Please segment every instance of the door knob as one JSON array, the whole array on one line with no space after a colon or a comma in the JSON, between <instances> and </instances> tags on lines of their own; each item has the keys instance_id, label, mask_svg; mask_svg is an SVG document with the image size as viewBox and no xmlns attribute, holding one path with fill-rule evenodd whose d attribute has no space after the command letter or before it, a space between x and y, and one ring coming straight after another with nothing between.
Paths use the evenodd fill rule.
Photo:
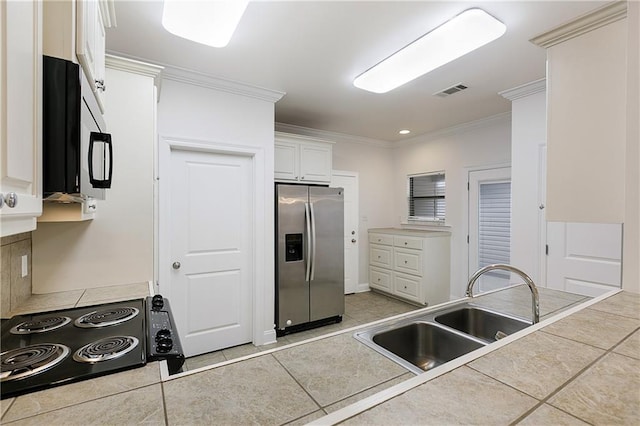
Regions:
<instances>
[{"instance_id":1,"label":"door knob","mask_svg":"<svg viewBox=\"0 0 640 426\"><path fill-rule=\"evenodd\" d=\"M181 263L176 261L172 265L173 269L180 269L181 265Z\"/></svg>"},{"instance_id":2,"label":"door knob","mask_svg":"<svg viewBox=\"0 0 640 426\"><path fill-rule=\"evenodd\" d=\"M351 241L352 243L356 243L356 239L352 239Z\"/></svg>"},{"instance_id":3,"label":"door knob","mask_svg":"<svg viewBox=\"0 0 640 426\"><path fill-rule=\"evenodd\" d=\"M542 210L546 207L545 206L544 204L540 204L539 207L540 210Z\"/></svg>"}]
</instances>

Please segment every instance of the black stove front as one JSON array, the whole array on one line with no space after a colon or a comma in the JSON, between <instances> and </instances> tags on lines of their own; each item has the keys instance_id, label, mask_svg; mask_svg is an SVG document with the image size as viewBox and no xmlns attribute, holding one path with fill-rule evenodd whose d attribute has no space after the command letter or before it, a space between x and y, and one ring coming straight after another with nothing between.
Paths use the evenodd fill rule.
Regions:
<instances>
[{"instance_id":1,"label":"black stove front","mask_svg":"<svg viewBox=\"0 0 640 426\"><path fill-rule=\"evenodd\" d=\"M144 298L127 301L41 313L16 316L2 323L1 341L2 345L0 383L2 399L50 387L96 377L146 365L147 329Z\"/></svg>"}]
</instances>

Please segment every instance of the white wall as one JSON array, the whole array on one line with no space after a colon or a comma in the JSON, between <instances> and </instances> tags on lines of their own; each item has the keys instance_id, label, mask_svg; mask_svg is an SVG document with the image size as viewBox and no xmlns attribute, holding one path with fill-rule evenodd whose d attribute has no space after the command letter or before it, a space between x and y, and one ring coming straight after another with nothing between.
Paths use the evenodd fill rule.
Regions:
<instances>
[{"instance_id":1,"label":"white wall","mask_svg":"<svg viewBox=\"0 0 640 426\"><path fill-rule=\"evenodd\" d=\"M407 219L407 175L412 174L444 170L446 174L446 222L452 235L451 244L451 292L453 297L462 297L469 277L468 264L468 248L467 244L468 220L467 215L468 201L467 180L469 170L509 164L511 157L511 118L509 113L485 120L468 124L431 135L418 136L400 144L393 152L394 175L392 185L392 191L389 197L394 208L393 221L387 225L398 226Z\"/></svg>"},{"instance_id":2,"label":"white wall","mask_svg":"<svg viewBox=\"0 0 640 426\"><path fill-rule=\"evenodd\" d=\"M259 345L275 340L274 321L274 188L273 180L274 120L274 102L283 94L176 70L167 70L164 75L158 113L158 133L160 137L175 137L182 140L194 139L203 144L223 144L229 146L254 147L263 151L264 164L255 167L264 171L262 175L255 178L262 186L256 188L256 197L264 197L264 211L258 211L254 229L255 256L254 267L255 286L254 291L254 343ZM160 232L160 244L167 244Z\"/></svg>"},{"instance_id":3,"label":"white wall","mask_svg":"<svg viewBox=\"0 0 640 426\"><path fill-rule=\"evenodd\" d=\"M511 174L512 206L511 229L511 264L523 270L539 285L544 282L541 267L545 259L539 258L544 236L540 236L540 227L544 228L544 214L539 208L544 183L541 166L546 163L544 148L546 144L546 95L544 79L501 93L505 97L512 100L512 109Z\"/></svg>"},{"instance_id":4,"label":"white wall","mask_svg":"<svg viewBox=\"0 0 640 426\"><path fill-rule=\"evenodd\" d=\"M392 152L390 148L380 144L355 142L346 140L338 140L333 147L333 165L335 169L359 172L359 278L360 284L368 284L368 228L388 227L393 221L393 206L389 201L392 193L393 169Z\"/></svg>"},{"instance_id":5,"label":"white wall","mask_svg":"<svg viewBox=\"0 0 640 426\"><path fill-rule=\"evenodd\" d=\"M33 293L45 293L148 281L153 279L153 146L155 142L155 90L153 77L107 68L106 73L109 89L105 92L107 109L105 119L113 140L114 164L112 188L108 190L105 201L99 201L95 220L73 223L39 223L32 236L33 252Z\"/></svg>"}]
</instances>

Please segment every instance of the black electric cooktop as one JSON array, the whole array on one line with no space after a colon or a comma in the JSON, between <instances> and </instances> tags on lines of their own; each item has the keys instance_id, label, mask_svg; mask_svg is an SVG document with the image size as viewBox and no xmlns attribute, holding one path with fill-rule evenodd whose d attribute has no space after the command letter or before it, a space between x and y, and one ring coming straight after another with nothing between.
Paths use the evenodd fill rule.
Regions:
<instances>
[{"instance_id":1,"label":"black electric cooktop","mask_svg":"<svg viewBox=\"0 0 640 426\"><path fill-rule=\"evenodd\" d=\"M1 335L0 391L2 399L34 391L143 366L147 363L146 347L148 339L144 298L127 301L17 316L2 322Z\"/></svg>"}]
</instances>

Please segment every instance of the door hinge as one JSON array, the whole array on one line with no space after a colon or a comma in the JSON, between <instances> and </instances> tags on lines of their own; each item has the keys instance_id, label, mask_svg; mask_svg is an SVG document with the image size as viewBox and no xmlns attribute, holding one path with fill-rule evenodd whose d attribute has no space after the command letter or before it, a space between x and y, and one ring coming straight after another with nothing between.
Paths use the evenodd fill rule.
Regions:
<instances>
[{"instance_id":1,"label":"door hinge","mask_svg":"<svg viewBox=\"0 0 640 426\"><path fill-rule=\"evenodd\" d=\"M547 243L545 246L545 255L548 255L549 253L549 247Z\"/></svg>"},{"instance_id":2,"label":"door hinge","mask_svg":"<svg viewBox=\"0 0 640 426\"><path fill-rule=\"evenodd\" d=\"M467 244L469 244L470 238L469 240L469 235L467 235Z\"/></svg>"},{"instance_id":3,"label":"door hinge","mask_svg":"<svg viewBox=\"0 0 640 426\"><path fill-rule=\"evenodd\" d=\"M467 182L467 189L469 192L470 188L470 184L471 183Z\"/></svg>"}]
</instances>

